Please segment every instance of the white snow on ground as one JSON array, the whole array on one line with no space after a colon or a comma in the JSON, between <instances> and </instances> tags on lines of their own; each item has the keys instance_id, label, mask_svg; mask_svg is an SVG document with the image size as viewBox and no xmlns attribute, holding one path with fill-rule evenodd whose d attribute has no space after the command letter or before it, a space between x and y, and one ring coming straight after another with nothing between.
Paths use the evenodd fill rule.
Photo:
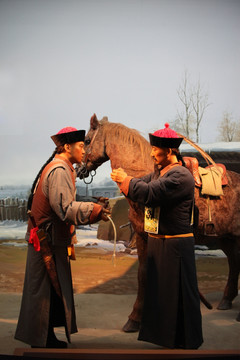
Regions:
<instances>
[{"instance_id":1,"label":"white snow on ground","mask_svg":"<svg viewBox=\"0 0 240 360\"><path fill-rule=\"evenodd\" d=\"M24 239L25 237L27 226L26 222L10 220L6 220L1 222L0 223L0 240L17 240Z\"/></svg>"},{"instance_id":2,"label":"white snow on ground","mask_svg":"<svg viewBox=\"0 0 240 360\"><path fill-rule=\"evenodd\" d=\"M24 239L27 228L27 223L20 221L7 220L0 222L0 245L14 246L18 247L27 245L27 243ZM114 242L105 240L97 239L97 225L89 225L87 226L82 226L76 230L77 239L77 243L75 246L79 247L92 248L100 248L107 251L114 251ZM196 257L204 256L215 257L226 257L222 250L210 250L205 246L201 246L197 245L195 251ZM116 252L124 252L126 248L122 242L117 240L116 248Z\"/></svg>"},{"instance_id":3,"label":"white snow on ground","mask_svg":"<svg viewBox=\"0 0 240 360\"><path fill-rule=\"evenodd\" d=\"M114 249L114 243L106 240L97 239L97 227L91 227L89 226L85 228L87 229L77 229L76 232L77 239L78 243L74 246L85 247L98 248L100 247L105 250L109 251L113 251ZM127 248L122 244L117 242L116 247L116 252L123 252Z\"/></svg>"},{"instance_id":4,"label":"white snow on ground","mask_svg":"<svg viewBox=\"0 0 240 360\"><path fill-rule=\"evenodd\" d=\"M25 235L27 228L27 223L25 222L9 220L5 220L7 221L0 222L0 240L8 240L6 241L1 241L0 245L15 246L25 246L28 244L25 240ZM76 230L77 242L78 243L74 245L78 247L100 248L107 251L114 251L114 242L105 240L97 239L97 225L93 226L85 226L80 228ZM123 252L127 248L123 244L118 242L116 245L116 252ZM22 241L10 241L12 240L24 240Z\"/></svg>"},{"instance_id":5,"label":"white snow on ground","mask_svg":"<svg viewBox=\"0 0 240 360\"><path fill-rule=\"evenodd\" d=\"M195 253L196 257L206 256L213 257L226 257L226 256L222 250L218 249L219 250L195 250Z\"/></svg>"}]
</instances>

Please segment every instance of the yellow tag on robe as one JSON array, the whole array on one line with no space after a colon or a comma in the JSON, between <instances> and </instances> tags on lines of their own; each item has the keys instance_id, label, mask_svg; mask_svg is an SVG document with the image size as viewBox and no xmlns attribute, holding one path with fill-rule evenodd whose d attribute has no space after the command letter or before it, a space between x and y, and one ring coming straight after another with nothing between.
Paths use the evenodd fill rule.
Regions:
<instances>
[{"instance_id":1,"label":"yellow tag on robe","mask_svg":"<svg viewBox=\"0 0 240 360\"><path fill-rule=\"evenodd\" d=\"M72 260L76 260L74 245L73 244L67 247L68 255L69 259Z\"/></svg>"},{"instance_id":2,"label":"yellow tag on robe","mask_svg":"<svg viewBox=\"0 0 240 360\"><path fill-rule=\"evenodd\" d=\"M160 207L153 208L145 207L144 224L144 230L147 232L151 233L158 234L159 227L159 223Z\"/></svg>"}]
</instances>

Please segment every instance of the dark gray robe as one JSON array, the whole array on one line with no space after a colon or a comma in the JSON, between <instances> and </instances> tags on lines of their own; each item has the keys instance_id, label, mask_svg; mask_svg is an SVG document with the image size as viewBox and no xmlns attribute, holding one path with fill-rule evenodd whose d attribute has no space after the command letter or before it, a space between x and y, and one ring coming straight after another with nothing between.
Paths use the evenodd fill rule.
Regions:
<instances>
[{"instance_id":1,"label":"dark gray robe","mask_svg":"<svg viewBox=\"0 0 240 360\"><path fill-rule=\"evenodd\" d=\"M46 346L49 322L54 326L64 326L68 341L70 342L70 334L77 332L76 318L75 313L70 262L67 252L67 247L71 242L71 238L60 237L53 239L53 231L50 225L49 230L49 243L51 247L56 267L57 274L62 294L62 301L53 289L40 252L35 251L32 244L28 244L28 249L24 285L21 306L15 337L17 339L33 346L44 347ZM69 222L76 225L89 223L92 212L94 208L94 204L89 202L78 202L73 200L75 196L75 187L73 183L71 172L75 170L70 168L63 160L61 165L56 167L46 174L43 180L42 188L43 192L49 200L51 207L57 216L63 221ZM30 233L26 233L27 241Z\"/></svg>"},{"instance_id":2,"label":"dark gray robe","mask_svg":"<svg viewBox=\"0 0 240 360\"><path fill-rule=\"evenodd\" d=\"M198 292L194 251L194 236L187 237L157 238L152 234L148 239L147 280L141 326L138 339L170 348L179 348L196 349L203 343L200 307L200 301ZM191 234L192 228L190 224L194 194L194 181L189 171L180 165L172 168L162 177L153 173L140 179L132 179L129 184L128 197L132 200L149 207L155 207L160 206L159 227L158 234L169 235Z\"/></svg>"},{"instance_id":3,"label":"dark gray robe","mask_svg":"<svg viewBox=\"0 0 240 360\"><path fill-rule=\"evenodd\" d=\"M70 334L77 332L77 329L73 296L71 270L66 248L54 247L53 251L59 283L61 288L62 296L62 302L53 289L40 252L36 252L31 244L28 244L28 250L25 277L21 306L15 338L33 346L45 347L47 339L50 313L50 305L51 303L53 319L51 321L54 327L61 326L65 327L66 335L70 343Z\"/></svg>"}]
</instances>

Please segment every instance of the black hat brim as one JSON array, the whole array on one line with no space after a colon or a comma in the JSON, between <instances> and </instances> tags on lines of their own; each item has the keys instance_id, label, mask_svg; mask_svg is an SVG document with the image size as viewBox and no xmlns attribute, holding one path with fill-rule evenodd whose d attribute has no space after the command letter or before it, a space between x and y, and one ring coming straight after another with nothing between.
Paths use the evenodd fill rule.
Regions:
<instances>
[{"instance_id":1,"label":"black hat brim","mask_svg":"<svg viewBox=\"0 0 240 360\"><path fill-rule=\"evenodd\" d=\"M51 136L51 138L57 146L63 145L66 144L71 144L76 142L80 142L80 141L84 142L85 138L85 130L76 130L78 131L74 131L66 133L58 134Z\"/></svg>"},{"instance_id":2,"label":"black hat brim","mask_svg":"<svg viewBox=\"0 0 240 360\"><path fill-rule=\"evenodd\" d=\"M149 134L149 137L151 146L155 146L161 148L178 148L180 145L183 139L184 138L168 138L158 137L152 134Z\"/></svg>"}]
</instances>

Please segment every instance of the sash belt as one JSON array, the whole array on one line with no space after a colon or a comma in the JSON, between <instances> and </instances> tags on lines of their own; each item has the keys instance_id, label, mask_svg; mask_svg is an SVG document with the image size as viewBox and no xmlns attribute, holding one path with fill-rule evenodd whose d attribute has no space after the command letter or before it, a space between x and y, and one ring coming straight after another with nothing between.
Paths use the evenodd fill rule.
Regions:
<instances>
[{"instance_id":1,"label":"sash belt","mask_svg":"<svg viewBox=\"0 0 240 360\"><path fill-rule=\"evenodd\" d=\"M174 235L170 235L154 234L149 234L151 233L147 234L151 237L156 238L171 238L192 237L194 236L193 233L180 234Z\"/></svg>"}]
</instances>

